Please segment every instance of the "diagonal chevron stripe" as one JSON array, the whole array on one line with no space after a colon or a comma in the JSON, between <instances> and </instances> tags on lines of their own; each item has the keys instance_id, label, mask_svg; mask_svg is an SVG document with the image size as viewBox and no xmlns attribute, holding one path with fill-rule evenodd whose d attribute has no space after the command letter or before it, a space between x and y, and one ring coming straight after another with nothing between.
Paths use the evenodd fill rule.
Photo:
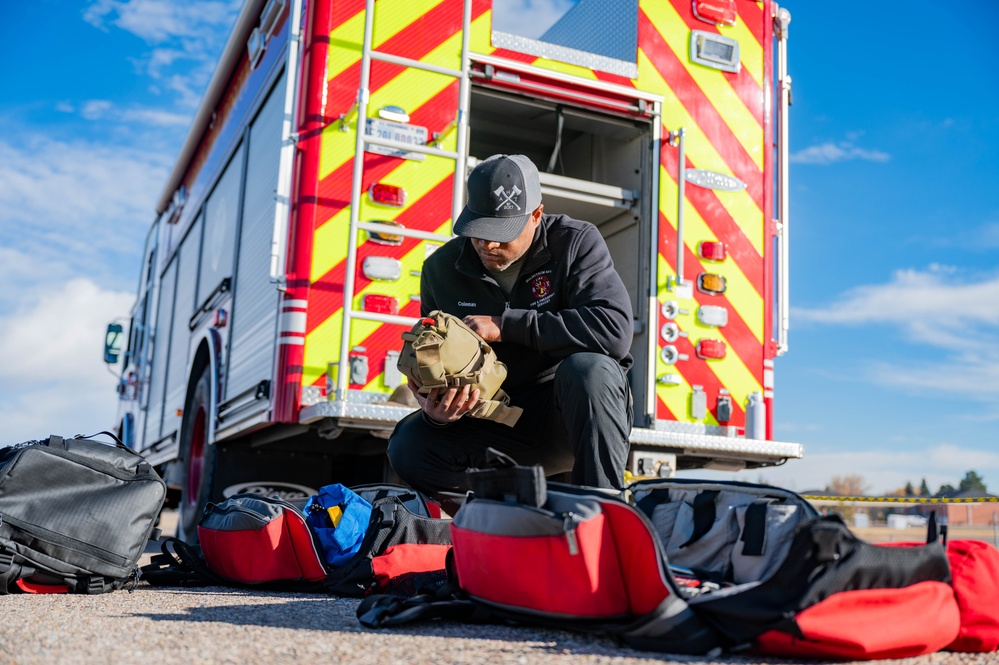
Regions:
<instances>
[{"instance_id":1,"label":"diagonal chevron stripe","mask_svg":"<svg viewBox=\"0 0 999 665\"><path fill-rule=\"evenodd\" d=\"M681 337L673 343L680 353L688 356L688 360L682 360L672 366L672 371L681 374L690 385L702 385L709 396L718 394L720 388L728 389L735 404L742 405L750 393L762 390L762 384L753 374L740 356L738 347L745 344L734 336L729 336L729 327L735 325L734 318L735 313L730 309L728 326L720 329L707 329L695 323L695 311L683 316L680 327L690 335L686 338ZM725 341L728 348L726 359L703 361L696 356L695 344L703 336ZM658 374L670 370L670 366L663 364L658 356L663 344L658 337L657 349ZM671 387L675 393L676 387L660 386L657 391L667 404L675 403L675 397L670 402L663 394L669 395ZM665 275L670 269L669 264L660 257L660 268ZM669 298L668 292L660 293L660 300ZM739 423L733 410L732 424ZM714 304L721 304L721 300L714 300ZM762 350L758 353L762 360Z\"/></svg>"},{"instance_id":2,"label":"diagonal chevron stripe","mask_svg":"<svg viewBox=\"0 0 999 665\"><path fill-rule=\"evenodd\" d=\"M692 336L676 345L692 358L666 370L682 375L684 386L657 386L658 418L689 420L690 384L703 385L713 412L713 396L724 387L733 397L733 425L743 418L742 406L750 393L761 389L764 304L762 294L765 249L763 215L766 186L762 168L766 160L762 82L765 74L762 9L758 3L739 3L739 25L720 31L740 41L743 70L738 74L725 74L689 64L683 37L692 25L686 0L641 0L639 77L635 80L493 48L489 41L490 15L488 0L476 0L471 50L534 64L540 68L634 87L664 95L663 119L668 128L686 127L688 165L736 176L750 185L746 192L724 193L688 186L686 272L715 271L725 274L729 288L724 297L695 293L693 302L728 306L731 322L721 331L698 326L693 311L682 327ZM353 145L352 132L340 133L335 123L324 131L318 222L314 235L313 292L322 294L310 305L305 384L323 385L330 351L337 347L340 331L343 279ZM408 3L403 0L380 0L375 36L378 49L453 66L458 52L457 28L440 28L460 15L459 0ZM365 155L365 185L379 180L404 184L411 198L404 209L396 211L363 204L361 218L397 219L416 229L418 214L449 227L439 210L450 211L450 174L430 157L422 163ZM449 122L444 109L454 109L456 96L453 79L376 62L372 66L371 107L394 103L409 110L415 123L435 129ZM361 0L338 4L331 39L328 79L328 117L334 118L352 105L356 93L360 53ZM352 344L366 347L371 370L365 389L383 390L380 380L386 350L398 347L399 326L358 320L352 328ZM660 164L660 226L668 237L676 208L676 150L663 149ZM373 283L358 275L355 308L365 293L377 292L398 297L404 311L414 316L419 303L408 301L408 293L418 291L418 280L406 272L395 284ZM401 247L358 245L358 265L371 253L399 258L406 267L423 263L423 244L409 238ZM722 265L701 265L694 252L697 240L724 239L730 256ZM692 345L701 335L725 340L730 352L724 361L697 360ZM670 274L675 251L659 257L661 275ZM418 32L448 33L430 40ZM420 112L434 121L416 119ZM696 29L719 31L705 24ZM714 425L713 414L702 421Z\"/></svg>"},{"instance_id":3,"label":"diagonal chevron stripe","mask_svg":"<svg viewBox=\"0 0 999 665\"><path fill-rule=\"evenodd\" d=\"M762 258L755 246L763 246L763 238L759 238L753 243L728 212L721 202L720 197L710 190L688 184L685 189L686 200L685 215L686 230L685 243L691 245L695 251L697 242L709 240L721 240L725 242L728 254L742 276L761 298L763 294L762 283L764 272ZM662 150L660 177L660 191L663 198L672 203L676 201L679 194L676 179L678 153L675 149ZM675 231L677 211L674 204L660 211ZM696 164L688 160L688 166L692 167ZM727 196L728 192L720 195Z\"/></svg>"},{"instance_id":4,"label":"diagonal chevron stripe","mask_svg":"<svg viewBox=\"0 0 999 665\"><path fill-rule=\"evenodd\" d=\"M761 46L762 31L758 37L741 21L734 26L715 26L699 20L689 11L690 3L679 0L671 0L675 9L690 30L698 30L720 34L738 41L740 45L740 58L742 67L738 73L728 73L722 74L749 111L756 118L758 123L763 124L764 98L762 87L765 71L764 51ZM762 13L761 9L757 9L757 13Z\"/></svg>"},{"instance_id":5,"label":"diagonal chevron stripe","mask_svg":"<svg viewBox=\"0 0 999 665\"><path fill-rule=\"evenodd\" d=\"M663 112L664 124L671 128L685 127L687 131L686 152L689 159L703 168L739 177L749 185L746 191L727 193L722 203L730 217L737 220L758 253L762 254L763 247L761 241L763 230L762 208L750 191L754 189L762 194L763 188L760 184L762 173L753 174L755 179L747 180L729 168L726 159L728 155L724 147L719 151L711 137L702 130L659 73L654 70L641 69L645 57L640 52L640 73L639 88L664 94ZM659 203L661 209L672 215L676 207L676 198L661 196Z\"/></svg>"},{"instance_id":6,"label":"diagonal chevron stripe","mask_svg":"<svg viewBox=\"0 0 999 665\"><path fill-rule=\"evenodd\" d=\"M329 354L335 353L340 335L343 296L342 289L345 261L341 261L313 284L313 290L329 289L336 297L314 301L310 306L306 338L306 380L320 376L326 371L326 363L334 359ZM419 278L411 275L409 271L421 268L425 252L425 241L404 237L403 244L397 247L377 245L365 242L359 245L357 262L360 267L366 256L377 255L400 259L404 267L402 277L397 283L374 283L360 275L356 277L354 308L359 310L364 295L373 292L396 296L403 305L409 300L409 294L419 294ZM407 227L448 234L449 218L438 228L427 228L426 220L440 219L439 212L442 208L449 209L451 193L451 178L447 177L396 219ZM370 335L378 323L359 320L353 324L352 342ZM309 371L318 373L310 376Z\"/></svg>"},{"instance_id":7,"label":"diagonal chevron stripe","mask_svg":"<svg viewBox=\"0 0 999 665\"><path fill-rule=\"evenodd\" d=\"M715 111L759 171L763 169L762 121L755 116L735 93L726 79L726 73L700 65L689 64L689 31L684 21L669 2L649 2L643 9L642 16L644 20L640 19L641 35L651 39L650 31L654 31L668 47L674 58L684 65L685 72L704 99Z\"/></svg>"},{"instance_id":8,"label":"diagonal chevron stripe","mask_svg":"<svg viewBox=\"0 0 999 665\"><path fill-rule=\"evenodd\" d=\"M458 87L454 78L417 70L404 69L384 62L373 62L370 83L372 94L369 109L375 109L384 104L400 105L413 115L415 110L448 87ZM460 51L460 35L443 25L434 23L429 27L412 26L401 31L383 45L384 51L405 57L454 68ZM359 49L355 60L346 69L330 79L328 86L328 103L330 116L335 117L350 110L355 100L359 83L360 57ZM320 177L326 177L353 157L354 140L336 140L337 123L327 128L324 137L320 171ZM453 119L457 101L457 92L445 119L433 123L431 131L439 130ZM350 129L356 126L356 110L348 120ZM420 41L413 38L414 34L421 36Z\"/></svg>"},{"instance_id":9,"label":"diagonal chevron stripe","mask_svg":"<svg viewBox=\"0 0 999 665\"><path fill-rule=\"evenodd\" d=\"M761 167L743 147L722 117L694 81L684 64L669 47L646 19L639 23L643 33L640 43L641 53L651 61L652 68L643 76L648 79L662 78L664 83L651 88L667 97L663 112L664 123L673 128L695 124L723 161L719 164L717 158L705 159L695 158L707 168L718 171L731 173L748 184L746 192L758 208L762 208L763 179ZM689 145L695 150L700 142L689 141ZM640 87L647 89L643 81ZM683 122L687 118L691 119L689 123Z\"/></svg>"},{"instance_id":10,"label":"diagonal chevron stripe","mask_svg":"<svg viewBox=\"0 0 999 665\"><path fill-rule=\"evenodd\" d=\"M705 327L696 322L696 312L691 311L689 324L681 328L692 335L696 332L705 333L712 332L704 335L718 337L726 341L729 351L729 355L734 354L756 375L762 375L763 357L761 341L751 327L751 323L760 324L759 319L749 322L744 318L745 312L737 307L734 300L730 281L725 294L719 295L704 294L694 288L694 300L697 305L719 305L728 308L728 325L719 329ZM688 251L685 257L686 264L696 266L699 271L710 272L711 269L700 265L695 255ZM660 256L660 268L668 271L676 268L671 261ZM660 288L660 301L670 299L671 295L665 288ZM691 281L696 280L696 274Z\"/></svg>"}]
</instances>

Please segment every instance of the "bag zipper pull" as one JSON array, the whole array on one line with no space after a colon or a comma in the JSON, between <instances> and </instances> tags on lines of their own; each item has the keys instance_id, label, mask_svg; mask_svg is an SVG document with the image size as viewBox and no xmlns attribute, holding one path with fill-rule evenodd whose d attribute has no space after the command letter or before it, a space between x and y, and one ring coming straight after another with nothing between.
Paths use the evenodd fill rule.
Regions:
<instances>
[{"instance_id":1,"label":"bag zipper pull","mask_svg":"<svg viewBox=\"0 0 999 665\"><path fill-rule=\"evenodd\" d=\"M577 555L579 552L575 530L572 519L574 515L572 512L563 513L565 535L570 555Z\"/></svg>"}]
</instances>

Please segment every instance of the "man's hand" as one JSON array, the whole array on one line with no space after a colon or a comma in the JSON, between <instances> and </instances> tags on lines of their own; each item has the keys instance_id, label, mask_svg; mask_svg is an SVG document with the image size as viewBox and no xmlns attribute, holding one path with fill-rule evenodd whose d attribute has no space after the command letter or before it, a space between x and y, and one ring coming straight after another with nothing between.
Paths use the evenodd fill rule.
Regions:
<instances>
[{"instance_id":1,"label":"man's hand","mask_svg":"<svg viewBox=\"0 0 999 665\"><path fill-rule=\"evenodd\" d=\"M424 412L432 421L442 424L455 422L477 406L480 393L478 389L471 390L467 385L460 388L453 387L445 389L436 388L426 395L421 394L413 381L409 379L408 384Z\"/></svg>"},{"instance_id":2,"label":"man's hand","mask_svg":"<svg viewBox=\"0 0 999 665\"><path fill-rule=\"evenodd\" d=\"M500 317L496 316L476 315L468 315L463 318L463 322L481 337L485 342L501 342Z\"/></svg>"}]
</instances>

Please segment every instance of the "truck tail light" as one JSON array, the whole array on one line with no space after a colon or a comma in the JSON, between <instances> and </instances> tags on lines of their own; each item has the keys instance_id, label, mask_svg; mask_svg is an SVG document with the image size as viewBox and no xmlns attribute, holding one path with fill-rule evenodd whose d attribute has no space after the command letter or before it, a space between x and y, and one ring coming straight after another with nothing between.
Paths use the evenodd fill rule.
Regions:
<instances>
[{"instance_id":1,"label":"truck tail light","mask_svg":"<svg viewBox=\"0 0 999 665\"><path fill-rule=\"evenodd\" d=\"M404 228L402 224L394 221L378 220L371 220L372 224L382 225L386 227L384 231L377 231L367 230L368 241L378 244L396 246L401 245L403 240L403 236L391 233L391 227Z\"/></svg>"},{"instance_id":2,"label":"truck tail light","mask_svg":"<svg viewBox=\"0 0 999 665\"><path fill-rule=\"evenodd\" d=\"M724 342L720 340L710 339L702 339L698 341L696 348L696 353L699 358L706 359L723 359L726 355L726 346Z\"/></svg>"},{"instance_id":3,"label":"truck tail light","mask_svg":"<svg viewBox=\"0 0 999 665\"><path fill-rule=\"evenodd\" d=\"M701 305L697 312L697 319L703 325L713 327L722 327L727 325L728 319L727 308L721 306Z\"/></svg>"},{"instance_id":4,"label":"truck tail light","mask_svg":"<svg viewBox=\"0 0 999 665\"><path fill-rule=\"evenodd\" d=\"M726 281L724 277L720 275L711 273L701 273L698 277L697 285L701 292L713 295L719 295L724 293L726 289Z\"/></svg>"},{"instance_id":5,"label":"truck tail light","mask_svg":"<svg viewBox=\"0 0 999 665\"><path fill-rule=\"evenodd\" d=\"M374 256L370 256L365 258L362 264L362 272L366 278L377 281L395 281L401 278L402 271L401 262L390 257Z\"/></svg>"},{"instance_id":6,"label":"truck tail light","mask_svg":"<svg viewBox=\"0 0 999 665\"><path fill-rule=\"evenodd\" d=\"M737 13L735 0L693 0L693 14L699 19L705 22L717 25L723 25L730 26L735 24Z\"/></svg>"},{"instance_id":7,"label":"truck tail light","mask_svg":"<svg viewBox=\"0 0 999 665\"><path fill-rule=\"evenodd\" d=\"M375 183L370 188L369 193L373 202L382 205L394 207L401 207L405 204L406 194L405 189L399 186L384 184L386 183Z\"/></svg>"},{"instance_id":8,"label":"truck tail light","mask_svg":"<svg viewBox=\"0 0 999 665\"><path fill-rule=\"evenodd\" d=\"M724 261L727 255L725 244L719 241L705 241L700 243L699 248L699 254L702 259L713 261Z\"/></svg>"},{"instance_id":9,"label":"truck tail light","mask_svg":"<svg viewBox=\"0 0 999 665\"><path fill-rule=\"evenodd\" d=\"M369 312L394 315L398 314L399 308L398 300L394 297L381 294L367 294L363 297L362 306L363 310Z\"/></svg>"}]
</instances>

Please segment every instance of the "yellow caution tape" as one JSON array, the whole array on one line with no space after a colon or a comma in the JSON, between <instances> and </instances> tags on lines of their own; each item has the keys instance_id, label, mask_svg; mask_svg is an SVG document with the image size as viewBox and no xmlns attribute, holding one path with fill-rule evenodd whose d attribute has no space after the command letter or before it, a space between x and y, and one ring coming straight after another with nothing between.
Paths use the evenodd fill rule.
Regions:
<instances>
[{"instance_id":1,"label":"yellow caution tape","mask_svg":"<svg viewBox=\"0 0 999 665\"><path fill-rule=\"evenodd\" d=\"M876 502L899 503L928 504L970 504L999 502L999 497L948 498L928 497L891 496L876 497L864 496L836 496L802 495L807 500L837 501L844 502Z\"/></svg>"}]
</instances>

